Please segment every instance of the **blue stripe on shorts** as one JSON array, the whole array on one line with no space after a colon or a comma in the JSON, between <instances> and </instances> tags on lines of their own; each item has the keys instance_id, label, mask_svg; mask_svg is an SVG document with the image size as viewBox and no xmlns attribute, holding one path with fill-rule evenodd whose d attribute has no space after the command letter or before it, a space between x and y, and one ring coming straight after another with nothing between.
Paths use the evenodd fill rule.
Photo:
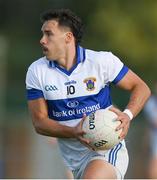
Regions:
<instances>
[{"instance_id":1,"label":"blue stripe on shorts","mask_svg":"<svg viewBox=\"0 0 157 180\"><path fill-rule=\"evenodd\" d=\"M109 158L108 162L115 166L117 158L118 151L119 151L122 146L122 143L119 143L119 144L114 147L114 148L110 150L109 157Z\"/></svg>"}]
</instances>

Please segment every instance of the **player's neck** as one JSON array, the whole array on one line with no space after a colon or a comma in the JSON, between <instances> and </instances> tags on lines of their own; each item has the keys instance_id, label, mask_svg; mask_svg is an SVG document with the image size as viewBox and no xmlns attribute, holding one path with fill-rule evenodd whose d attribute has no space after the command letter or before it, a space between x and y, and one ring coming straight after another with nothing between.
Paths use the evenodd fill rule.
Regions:
<instances>
[{"instance_id":1,"label":"player's neck","mask_svg":"<svg viewBox=\"0 0 157 180\"><path fill-rule=\"evenodd\" d=\"M76 63L76 50L75 46L70 46L69 48L68 46L64 54L60 59L58 62L59 65L67 70L70 70Z\"/></svg>"}]
</instances>

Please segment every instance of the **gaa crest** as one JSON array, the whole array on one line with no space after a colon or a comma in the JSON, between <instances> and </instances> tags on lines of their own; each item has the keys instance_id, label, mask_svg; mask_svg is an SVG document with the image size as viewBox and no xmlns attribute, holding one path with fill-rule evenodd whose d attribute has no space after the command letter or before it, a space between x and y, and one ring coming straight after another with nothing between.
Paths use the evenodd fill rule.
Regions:
<instances>
[{"instance_id":1,"label":"gaa crest","mask_svg":"<svg viewBox=\"0 0 157 180\"><path fill-rule=\"evenodd\" d=\"M86 83L87 90L89 91L93 91L95 89L95 85L96 79L95 77L90 77L88 78L87 78L82 82Z\"/></svg>"}]
</instances>

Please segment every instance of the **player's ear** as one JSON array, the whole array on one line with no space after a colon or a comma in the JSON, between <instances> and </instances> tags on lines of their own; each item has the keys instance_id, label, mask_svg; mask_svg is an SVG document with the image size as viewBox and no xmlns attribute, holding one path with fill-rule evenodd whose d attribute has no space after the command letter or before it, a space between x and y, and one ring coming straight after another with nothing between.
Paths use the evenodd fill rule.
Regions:
<instances>
[{"instance_id":1,"label":"player's ear","mask_svg":"<svg viewBox=\"0 0 157 180\"><path fill-rule=\"evenodd\" d=\"M66 43L70 43L74 37L72 32L67 32L66 35L65 39Z\"/></svg>"}]
</instances>

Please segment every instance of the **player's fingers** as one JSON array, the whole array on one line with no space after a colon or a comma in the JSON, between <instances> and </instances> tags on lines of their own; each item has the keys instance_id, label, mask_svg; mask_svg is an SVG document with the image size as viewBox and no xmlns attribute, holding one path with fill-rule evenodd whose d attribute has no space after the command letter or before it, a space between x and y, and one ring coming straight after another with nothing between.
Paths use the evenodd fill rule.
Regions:
<instances>
[{"instance_id":1,"label":"player's fingers","mask_svg":"<svg viewBox=\"0 0 157 180\"><path fill-rule=\"evenodd\" d=\"M82 130L81 129L79 133L78 131L78 135L81 136L85 135L86 133L86 132Z\"/></svg>"},{"instance_id":2,"label":"player's fingers","mask_svg":"<svg viewBox=\"0 0 157 180\"><path fill-rule=\"evenodd\" d=\"M125 123L121 121L121 124L116 127L116 131L120 130L121 129L125 126Z\"/></svg>"},{"instance_id":3,"label":"player's fingers","mask_svg":"<svg viewBox=\"0 0 157 180\"><path fill-rule=\"evenodd\" d=\"M94 151L96 150L91 146L90 145L90 144L85 143L81 143L90 149Z\"/></svg>"},{"instance_id":4,"label":"player's fingers","mask_svg":"<svg viewBox=\"0 0 157 180\"><path fill-rule=\"evenodd\" d=\"M81 140L81 142L88 144L90 143L90 140L81 136L79 139Z\"/></svg>"},{"instance_id":5,"label":"player's fingers","mask_svg":"<svg viewBox=\"0 0 157 180\"><path fill-rule=\"evenodd\" d=\"M119 138L121 141L125 138L125 134L123 132L119 137Z\"/></svg>"},{"instance_id":6,"label":"player's fingers","mask_svg":"<svg viewBox=\"0 0 157 180\"><path fill-rule=\"evenodd\" d=\"M87 114L83 114L82 121L81 119L80 123L81 129L83 124L83 123L87 116L85 115Z\"/></svg>"},{"instance_id":7,"label":"player's fingers","mask_svg":"<svg viewBox=\"0 0 157 180\"><path fill-rule=\"evenodd\" d=\"M82 119L82 123L83 123L87 116L84 112Z\"/></svg>"},{"instance_id":8,"label":"player's fingers","mask_svg":"<svg viewBox=\"0 0 157 180\"><path fill-rule=\"evenodd\" d=\"M95 150L90 144L90 140L88 139L83 138L79 139L82 140L80 142L87 147L92 150L95 151Z\"/></svg>"},{"instance_id":9,"label":"player's fingers","mask_svg":"<svg viewBox=\"0 0 157 180\"><path fill-rule=\"evenodd\" d=\"M125 121L124 120L123 126L121 126L119 127L123 130L122 131L119 137L121 141L123 139L124 139L128 132L129 126L129 122Z\"/></svg>"},{"instance_id":10,"label":"player's fingers","mask_svg":"<svg viewBox=\"0 0 157 180\"><path fill-rule=\"evenodd\" d=\"M128 130L128 128L127 127L123 128L123 130L120 135L119 137L121 141L122 140L123 140L127 134Z\"/></svg>"},{"instance_id":11,"label":"player's fingers","mask_svg":"<svg viewBox=\"0 0 157 180\"><path fill-rule=\"evenodd\" d=\"M122 128L123 128L122 120L121 122L119 119L120 124L117 126L115 130L117 131L121 129Z\"/></svg>"},{"instance_id":12,"label":"player's fingers","mask_svg":"<svg viewBox=\"0 0 157 180\"><path fill-rule=\"evenodd\" d=\"M120 119L116 119L118 120L122 123L116 127L116 131L117 131L125 127L126 126L128 126L128 121L123 118L118 118Z\"/></svg>"},{"instance_id":13,"label":"player's fingers","mask_svg":"<svg viewBox=\"0 0 157 180\"><path fill-rule=\"evenodd\" d=\"M109 110L117 114L118 115L120 115L121 111L118 109L114 107L110 107L112 108L109 108Z\"/></svg>"}]
</instances>

